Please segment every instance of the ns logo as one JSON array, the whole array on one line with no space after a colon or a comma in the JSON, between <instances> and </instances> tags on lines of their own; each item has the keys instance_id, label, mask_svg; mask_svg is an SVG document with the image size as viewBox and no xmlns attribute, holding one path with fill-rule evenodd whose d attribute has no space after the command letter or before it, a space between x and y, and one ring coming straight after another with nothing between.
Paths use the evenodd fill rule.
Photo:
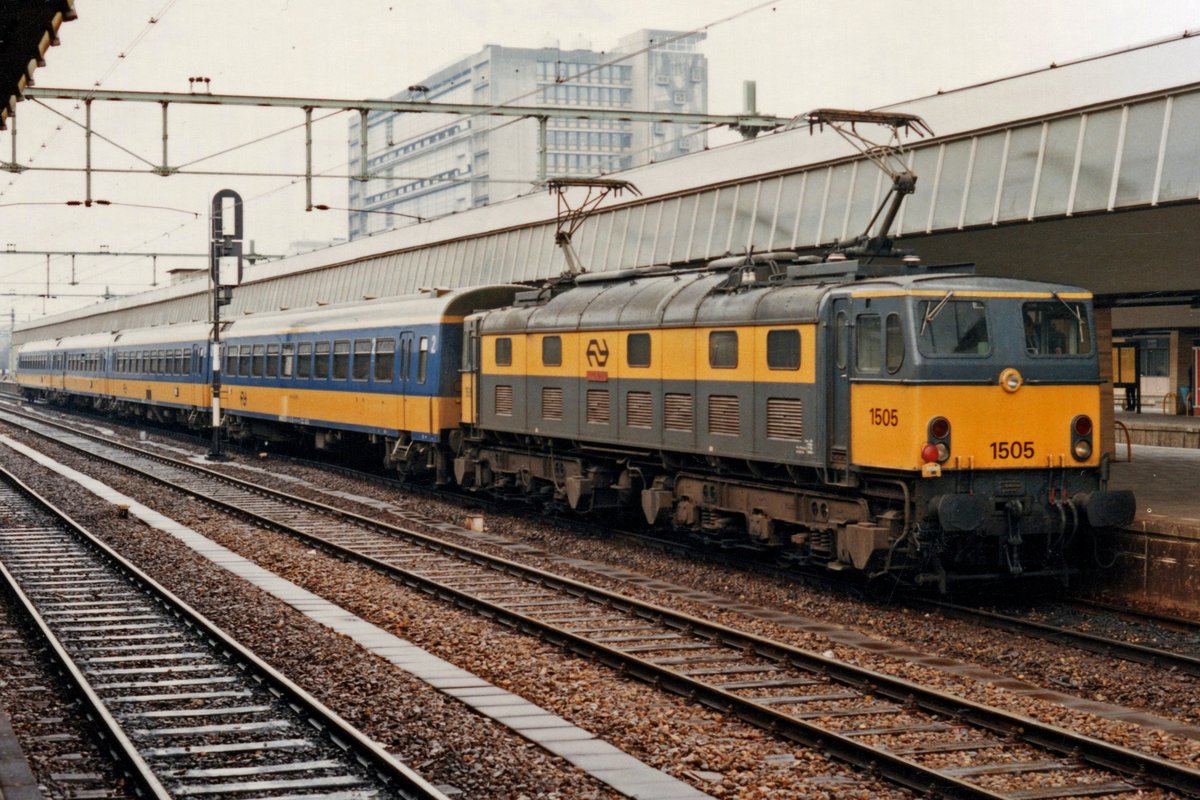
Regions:
<instances>
[{"instance_id":1,"label":"ns logo","mask_svg":"<svg viewBox=\"0 0 1200 800\"><path fill-rule=\"evenodd\" d=\"M586 350L586 355L589 366L596 367L602 367L606 366L609 356L609 349L605 339L591 339L588 344Z\"/></svg>"}]
</instances>

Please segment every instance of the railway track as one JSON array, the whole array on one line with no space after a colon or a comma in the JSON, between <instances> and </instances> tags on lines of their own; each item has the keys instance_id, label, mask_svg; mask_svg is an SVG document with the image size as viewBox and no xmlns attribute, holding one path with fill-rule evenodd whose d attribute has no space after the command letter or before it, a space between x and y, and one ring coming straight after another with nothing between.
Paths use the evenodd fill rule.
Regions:
<instances>
[{"instance_id":1,"label":"railway track","mask_svg":"<svg viewBox=\"0 0 1200 800\"><path fill-rule=\"evenodd\" d=\"M1067 645L1103 655L1178 671L1185 674L1200 676L1200 658L1192 653L1200 649L1200 625L1191 624L1190 629L1183 620L1177 620L1172 626L1175 630L1168 630L1161 619L1156 621L1153 615L1142 615L1130 609L1115 610L1110 607L1107 613L1120 613L1129 623L1122 638L1091 632L1087 627L1104 627L1093 624L1097 618L1094 613L1082 614L1070 612L1092 605L1097 611L1101 609L1088 601L1056 603L1018 612L1004 612L937 601L909 599L908 603L915 608L933 611L975 624ZM1156 645L1143 644L1131 639L1156 640Z\"/></svg>"},{"instance_id":2,"label":"railway track","mask_svg":"<svg viewBox=\"0 0 1200 800\"><path fill-rule=\"evenodd\" d=\"M7 522L0 537L0 576L37 637L45 641L59 671L83 705L95 731L138 795L156 798L192 796L440 798L445 796L123 559L10 473L0 468L0 513Z\"/></svg>"},{"instance_id":3,"label":"railway track","mask_svg":"<svg viewBox=\"0 0 1200 800\"><path fill-rule=\"evenodd\" d=\"M805 651L347 512L241 481L194 465L35 422L21 422L28 429L288 534L342 557L367 564L414 588L532 634L795 741L921 792L932 791L949 797L1034 798L1136 795L1150 784L1191 797L1200 793L1198 770Z\"/></svg>"}]
</instances>

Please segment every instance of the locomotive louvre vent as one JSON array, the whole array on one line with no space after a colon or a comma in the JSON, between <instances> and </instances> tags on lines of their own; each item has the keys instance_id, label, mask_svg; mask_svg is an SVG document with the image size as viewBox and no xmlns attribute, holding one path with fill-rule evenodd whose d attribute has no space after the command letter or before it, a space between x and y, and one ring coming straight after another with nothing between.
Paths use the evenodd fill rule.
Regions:
<instances>
[{"instance_id":1,"label":"locomotive louvre vent","mask_svg":"<svg viewBox=\"0 0 1200 800\"><path fill-rule=\"evenodd\" d=\"M627 425L631 427L648 428L653 427L653 406L652 397L649 392L629 391L626 397L626 413Z\"/></svg>"},{"instance_id":2,"label":"locomotive louvre vent","mask_svg":"<svg viewBox=\"0 0 1200 800\"><path fill-rule=\"evenodd\" d=\"M666 393L664 397L664 421L666 430L682 432L689 432L693 431L694 418L693 399L691 394L677 393Z\"/></svg>"},{"instance_id":3,"label":"locomotive louvre vent","mask_svg":"<svg viewBox=\"0 0 1200 800\"><path fill-rule=\"evenodd\" d=\"M513 390L511 385L497 385L495 388L495 412L497 415L512 416L513 412Z\"/></svg>"},{"instance_id":4,"label":"locomotive louvre vent","mask_svg":"<svg viewBox=\"0 0 1200 800\"><path fill-rule=\"evenodd\" d=\"M708 420L708 430L710 434L715 434L735 436L740 435L740 414L739 399L735 396L726 396L714 395L709 397Z\"/></svg>"},{"instance_id":5,"label":"locomotive louvre vent","mask_svg":"<svg viewBox=\"0 0 1200 800\"><path fill-rule=\"evenodd\" d=\"M609 424L611 416L610 407L610 394L608 390L588 390L586 399L587 405L587 422L598 424Z\"/></svg>"},{"instance_id":6,"label":"locomotive louvre vent","mask_svg":"<svg viewBox=\"0 0 1200 800\"><path fill-rule=\"evenodd\" d=\"M541 415L543 419L552 420L563 420L563 389L560 387L543 387L541 401Z\"/></svg>"},{"instance_id":7,"label":"locomotive louvre vent","mask_svg":"<svg viewBox=\"0 0 1200 800\"><path fill-rule=\"evenodd\" d=\"M800 440L803 436L803 411L802 400L797 398L767 398L767 435L769 439L792 440Z\"/></svg>"}]
</instances>

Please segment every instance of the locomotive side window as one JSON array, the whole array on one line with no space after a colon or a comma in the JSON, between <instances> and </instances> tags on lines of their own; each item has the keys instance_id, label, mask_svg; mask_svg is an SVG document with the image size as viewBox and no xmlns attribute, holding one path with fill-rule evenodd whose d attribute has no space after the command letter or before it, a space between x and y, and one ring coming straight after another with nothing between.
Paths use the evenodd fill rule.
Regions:
<instances>
[{"instance_id":1,"label":"locomotive side window","mask_svg":"<svg viewBox=\"0 0 1200 800\"><path fill-rule=\"evenodd\" d=\"M794 370L799 368L800 362L800 338L799 331L793 330L772 330L767 333L767 364L770 369L783 370Z\"/></svg>"},{"instance_id":2,"label":"locomotive side window","mask_svg":"<svg viewBox=\"0 0 1200 800\"><path fill-rule=\"evenodd\" d=\"M314 361L313 378L321 380L325 380L329 378L331 345L328 341L316 342Z\"/></svg>"},{"instance_id":3,"label":"locomotive side window","mask_svg":"<svg viewBox=\"0 0 1200 800\"><path fill-rule=\"evenodd\" d=\"M308 342L298 344L298 356L296 372L297 378L304 379L310 378L312 374L312 362L313 344Z\"/></svg>"},{"instance_id":4,"label":"locomotive side window","mask_svg":"<svg viewBox=\"0 0 1200 800\"><path fill-rule=\"evenodd\" d=\"M349 340L339 340L334 342L333 355L333 380L346 380L349 374L350 346Z\"/></svg>"},{"instance_id":5,"label":"locomotive side window","mask_svg":"<svg viewBox=\"0 0 1200 800\"><path fill-rule=\"evenodd\" d=\"M512 362L512 343L510 337L502 337L495 340L495 361L497 366L511 366Z\"/></svg>"},{"instance_id":6,"label":"locomotive side window","mask_svg":"<svg viewBox=\"0 0 1200 800\"><path fill-rule=\"evenodd\" d=\"M1029 302L1022 305L1026 354L1037 356L1088 355L1091 351L1091 338L1086 307L1080 303L1057 300L1053 301Z\"/></svg>"},{"instance_id":7,"label":"locomotive side window","mask_svg":"<svg viewBox=\"0 0 1200 800\"><path fill-rule=\"evenodd\" d=\"M562 342L560 336L545 336L542 340L542 362L544 366L561 366L562 362Z\"/></svg>"},{"instance_id":8,"label":"locomotive side window","mask_svg":"<svg viewBox=\"0 0 1200 800\"><path fill-rule=\"evenodd\" d=\"M952 300L950 292L940 300L928 300L920 302L918 309L921 319L921 324L918 334L918 345L923 354L929 356L988 356L991 351L985 303L977 300Z\"/></svg>"},{"instance_id":9,"label":"locomotive side window","mask_svg":"<svg viewBox=\"0 0 1200 800\"><path fill-rule=\"evenodd\" d=\"M651 363L651 341L649 333L632 333L627 336L626 348L627 352L627 365L631 367L649 367Z\"/></svg>"},{"instance_id":10,"label":"locomotive side window","mask_svg":"<svg viewBox=\"0 0 1200 800\"><path fill-rule=\"evenodd\" d=\"M372 344L372 340L368 339L354 340L351 378L356 381L365 381L369 379Z\"/></svg>"},{"instance_id":11,"label":"locomotive side window","mask_svg":"<svg viewBox=\"0 0 1200 800\"><path fill-rule=\"evenodd\" d=\"M376 358L374 374L375 381L389 383L393 381L395 343L394 339L389 338L376 340Z\"/></svg>"},{"instance_id":12,"label":"locomotive side window","mask_svg":"<svg viewBox=\"0 0 1200 800\"><path fill-rule=\"evenodd\" d=\"M736 331L714 331L709 333L709 365L713 368L736 368L738 364L738 336Z\"/></svg>"},{"instance_id":13,"label":"locomotive side window","mask_svg":"<svg viewBox=\"0 0 1200 800\"><path fill-rule=\"evenodd\" d=\"M892 374L897 372L903 364L904 356L904 340L900 317L895 312L887 315L885 326L885 357L887 373Z\"/></svg>"}]
</instances>

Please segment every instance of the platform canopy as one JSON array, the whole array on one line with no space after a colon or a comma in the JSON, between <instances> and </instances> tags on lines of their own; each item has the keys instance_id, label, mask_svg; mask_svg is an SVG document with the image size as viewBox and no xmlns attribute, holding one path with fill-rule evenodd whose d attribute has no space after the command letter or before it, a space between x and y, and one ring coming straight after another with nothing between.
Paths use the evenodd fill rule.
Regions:
<instances>
[{"instance_id":1,"label":"platform canopy","mask_svg":"<svg viewBox=\"0 0 1200 800\"><path fill-rule=\"evenodd\" d=\"M57 34L62 22L75 19L74 0L0 0L0 98L4 102L0 109L0 129L4 129L26 87L33 83L33 74L36 68L45 65L45 53L51 46L59 43Z\"/></svg>"}]
</instances>

